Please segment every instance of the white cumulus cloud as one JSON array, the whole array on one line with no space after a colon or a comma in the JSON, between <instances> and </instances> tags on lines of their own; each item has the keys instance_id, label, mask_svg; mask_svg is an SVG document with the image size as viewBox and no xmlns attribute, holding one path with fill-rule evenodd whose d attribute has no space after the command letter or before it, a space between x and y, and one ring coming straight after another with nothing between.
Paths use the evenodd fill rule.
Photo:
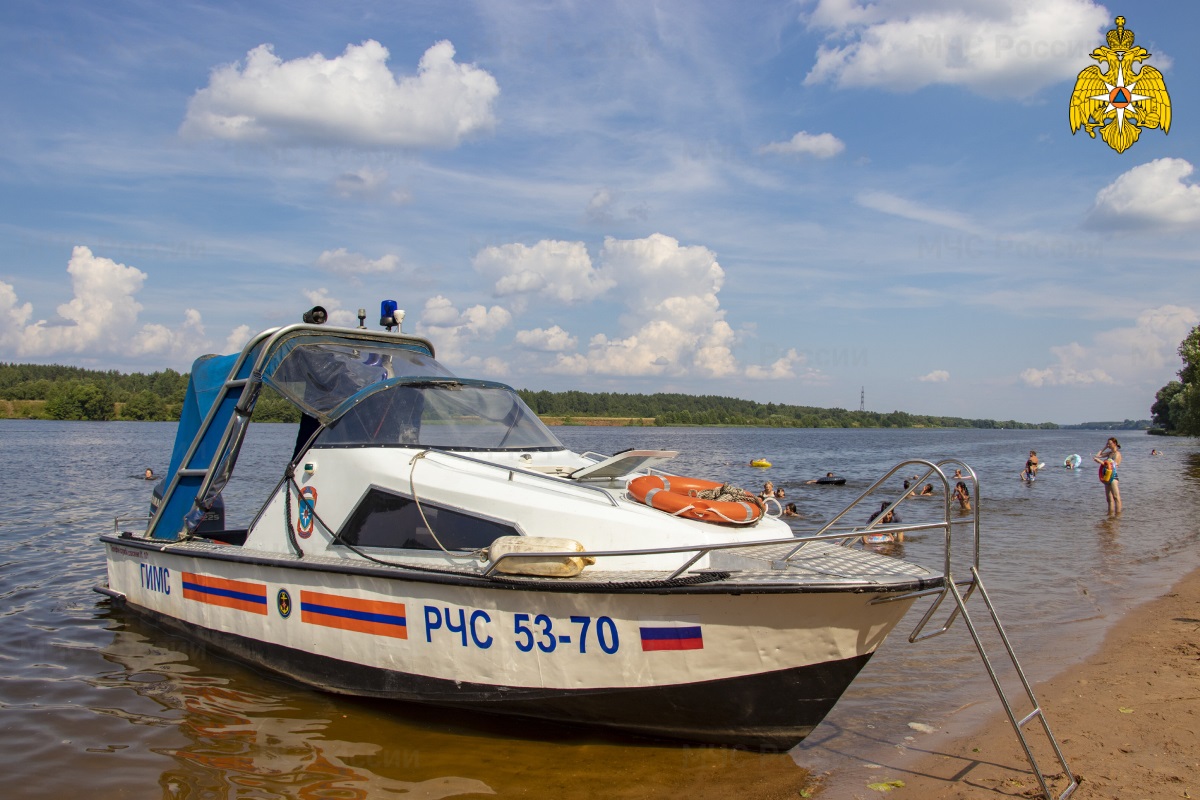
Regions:
<instances>
[{"instance_id":1,"label":"white cumulus cloud","mask_svg":"<svg viewBox=\"0 0 1200 800\"><path fill-rule=\"evenodd\" d=\"M1095 352L1075 342L1069 344L1051 347L1049 352L1056 357L1056 363L1042 369L1028 368L1022 371L1020 377L1027 385L1037 388L1048 386L1087 386L1095 384L1112 384L1116 381L1102 366L1091 366L1096 360Z\"/></svg>"},{"instance_id":2,"label":"white cumulus cloud","mask_svg":"<svg viewBox=\"0 0 1200 800\"><path fill-rule=\"evenodd\" d=\"M1186 181L1194 171L1193 165L1182 158L1161 158L1132 168L1099 191L1088 221L1090 226L1103 229L1123 228L1148 231L1196 229L1200 224L1200 185Z\"/></svg>"},{"instance_id":3,"label":"white cumulus cloud","mask_svg":"<svg viewBox=\"0 0 1200 800\"><path fill-rule=\"evenodd\" d=\"M240 352L244 347L254 332L249 325L242 324L234 328L228 336L220 353L231 353Z\"/></svg>"},{"instance_id":4,"label":"white cumulus cloud","mask_svg":"<svg viewBox=\"0 0 1200 800\"><path fill-rule=\"evenodd\" d=\"M947 382L950 378L950 373L945 370L935 370L923 376L918 377L917 380L921 382L936 383Z\"/></svg>"},{"instance_id":5,"label":"white cumulus cloud","mask_svg":"<svg viewBox=\"0 0 1200 800\"><path fill-rule=\"evenodd\" d=\"M793 351L769 365L741 365L733 353L739 337L727 321L718 297L726 276L712 251L701 245L684 245L672 237L657 232L644 238L624 240L607 237L594 262L584 243L544 240L531 246L510 244L485 248L473 259L476 271L493 281L493 292L511 299L515 313L524 313L526 304L535 300L557 304L586 302L605 296L623 304L617 329L592 333L582 352L569 352L577 346L577 338L558 327L518 331L515 341L528 349L555 353L555 358L544 367L548 372L575 376L589 374L632 376L794 378L804 358ZM458 313L451 308L427 307L423 318L427 324L453 325Z\"/></svg>"},{"instance_id":6,"label":"white cumulus cloud","mask_svg":"<svg viewBox=\"0 0 1200 800\"><path fill-rule=\"evenodd\" d=\"M176 358L194 355L206 346L200 312L184 308L180 324L173 328L155 323L139 325L138 317L143 308L136 298L148 275L140 270L93 254L87 246L75 246L67 268L74 297L57 307L58 318L54 320L41 319L31 323L34 314L30 303L20 304L13 287L0 281L0 345L23 357L42 357L65 355L138 357L152 355Z\"/></svg>"},{"instance_id":7,"label":"white cumulus cloud","mask_svg":"<svg viewBox=\"0 0 1200 800\"><path fill-rule=\"evenodd\" d=\"M478 253L473 260L474 268L482 275L494 281L493 290L498 297L515 297L521 305L530 298L538 298L556 303L577 303L596 299L614 285L612 280L601 275L594 267L585 245L581 242L543 240L531 247L518 243L488 247Z\"/></svg>"},{"instance_id":8,"label":"white cumulus cloud","mask_svg":"<svg viewBox=\"0 0 1200 800\"><path fill-rule=\"evenodd\" d=\"M1021 372L1020 378L1026 385L1037 388L1049 386L1082 386L1116 384L1135 385L1139 383L1162 384L1161 376L1178 368L1178 344L1200 320L1195 310L1185 306L1165 305L1141 311L1132 325L1111 328L1097 334L1088 346L1077 342L1049 348L1055 362L1042 367L1030 367Z\"/></svg>"},{"instance_id":9,"label":"white cumulus cloud","mask_svg":"<svg viewBox=\"0 0 1200 800\"><path fill-rule=\"evenodd\" d=\"M805 154L824 159L831 158L841 153L845 148L845 144L831 133L810 134L805 131L799 131L788 141L770 143L760 148L758 152L766 154Z\"/></svg>"},{"instance_id":10,"label":"white cumulus cloud","mask_svg":"<svg viewBox=\"0 0 1200 800\"><path fill-rule=\"evenodd\" d=\"M985 96L1003 98L1028 98L1044 88L1075 77L1092 49L1103 42L1103 34L1114 22L1108 11L1091 0L989 0L975 3L921 2L914 0L819 0L808 18L809 27L829 33L806 80L808 84L829 82L841 87L876 87L906 93L934 84L960 86Z\"/></svg>"},{"instance_id":11,"label":"white cumulus cloud","mask_svg":"<svg viewBox=\"0 0 1200 800\"><path fill-rule=\"evenodd\" d=\"M19 348L22 338L22 333L33 312L32 303L21 304L14 287L10 284L0 281L0 347L6 350L15 351Z\"/></svg>"},{"instance_id":12,"label":"white cumulus cloud","mask_svg":"<svg viewBox=\"0 0 1200 800\"><path fill-rule=\"evenodd\" d=\"M459 311L448 298L438 295L427 300L416 326L416 332L434 341L439 360L461 369L473 369L496 375L503 374L507 368L502 360L494 357L487 359L467 354L473 342L488 340L512 323L512 314L502 307L477 305Z\"/></svg>"},{"instance_id":13,"label":"white cumulus cloud","mask_svg":"<svg viewBox=\"0 0 1200 800\"><path fill-rule=\"evenodd\" d=\"M573 336L559 326L555 325L546 329L538 328L530 330L521 330L516 333L515 338L518 343L530 349L548 352L561 352L574 349L577 345L578 341L577 337Z\"/></svg>"},{"instance_id":14,"label":"white cumulus cloud","mask_svg":"<svg viewBox=\"0 0 1200 800\"><path fill-rule=\"evenodd\" d=\"M751 379L766 380L788 379L796 377L796 366L803 366L806 362L806 358L803 354L799 354L795 349L789 349L785 355L768 366L750 365L745 370L746 377Z\"/></svg>"},{"instance_id":15,"label":"white cumulus cloud","mask_svg":"<svg viewBox=\"0 0 1200 800\"><path fill-rule=\"evenodd\" d=\"M270 44L262 44L248 52L244 64L228 64L213 69L207 86L193 94L180 133L186 136L246 142L329 145L360 147L452 148L469 136L494 129L493 107L500 90L494 76L477 66L455 62L455 47L448 41L440 41L429 48L421 58L415 75L398 77L388 68L389 50L372 39L359 45L348 45L342 54L329 60L319 53L287 61L278 58Z\"/></svg>"},{"instance_id":16,"label":"white cumulus cloud","mask_svg":"<svg viewBox=\"0 0 1200 800\"><path fill-rule=\"evenodd\" d=\"M612 281L627 310L621 319L627 334L612 336L602 333L592 337L587 354L590 371L602 374L635 375L686 375L724 378L740 372L732 351L737 339L720 306L718 295L726 275L710 249L697 245L686 246L659 232L643 239L623 240L607 237L600 253L601 272Z\"/></svg>"}]
</instances>

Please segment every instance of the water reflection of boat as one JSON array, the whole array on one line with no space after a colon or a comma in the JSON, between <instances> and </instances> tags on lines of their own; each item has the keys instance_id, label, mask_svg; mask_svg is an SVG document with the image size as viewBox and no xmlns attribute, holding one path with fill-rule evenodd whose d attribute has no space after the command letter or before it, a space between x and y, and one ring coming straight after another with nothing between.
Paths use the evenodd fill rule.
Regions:
<instances>
[{"instance_id":1,"label":"water reflection of boat","mask_svg":"<svg viewBox=\"0 0 1200 800\"><path fill-rule=\"evenodd\" d=\"M299 324L267 331L253 338L239 355L204 357L195 363L170 466L146 530L122 530L101 537L107 550L109 595L249 661L326 690L613 728L643 734L779 750L789 748L816 726L922 591L943 586L941 572L842 545L856 533L796 538L784 522L764 515L738 526L672 516L631 499L625 485L677 453L634 449L610 457L568 451L507 385L455 377L436 360L431 342L401 333ZM247 527L227 527L220 497L234 470L255 404L266 386L304 412L295 449L276 488Z\"/></svg>"},{"instance_id":2,"label":"water reflection of boat","mask_svg":"<svg viewBox=\"0 0 1200 800\"><path fill-rule=\"evenodd\" d=\"M379 744L338 740L329 736L329 720L301 718L283 699L236 688L225 679L178 670L178 662L187 655L149 642L133 631L116 631L113 643L104 650L105 657L120 664L143 680L125 680L124 685L179 713L177 724L187 743L180 747L158 748L156 752L172 758L174 763L158 779L168 797L212 797L257 796L310 798L329 797L365 799L395 795L416 800L433 800L462 795L494 794L488 785L476 779L448 776L419 781L403 781L382 776L356 763L378 756Z\"/></svg>"}]
</instances>

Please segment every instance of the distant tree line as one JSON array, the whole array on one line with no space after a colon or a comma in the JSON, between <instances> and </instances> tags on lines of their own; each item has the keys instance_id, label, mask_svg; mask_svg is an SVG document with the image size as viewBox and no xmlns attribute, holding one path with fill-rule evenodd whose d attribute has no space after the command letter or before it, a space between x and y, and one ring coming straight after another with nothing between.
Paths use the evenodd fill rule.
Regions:
<instances>
[{"instance_id":1,"label":"distant tree line","mask_svg":"<svg viewBox=\"0 0 1200 800\"><path fill-rule=\"evenodd\" d=\"M910 414L899 410L887 413L759 402L729 397L667 393L646 394L594 393L575 391L558 392L518 390L522 398L538 415L561 417L607 416L611 417L652 418L661 426L691 425L782 427L893 428L927 427L1052 429L1059 427L1053 423L1030 424L1010 420L1004 421Z\"/></svg>"},{"instance_id":2,"label":"distant tree line","mask_svg":"<svg viewBox=\"0 0 1200 800\"><path fill-rule=\"evenodd\" d=\"M35 410L29 410L21 416L61 420L92 420L178 421L181 413L189 375L168 369L147 374L91 370L70 366L14 364L0 362L0 399L12 401L40 401ZM300 413L296 408L272 391L266 388L257 403L254 416L255 421L299 421Z\"/></svg>"},{"instance_id":3,"label":"distant tree line","mask_svg":"<svg viewBox=\"0 0 1200 800\"><path fill-rule=\"evenodd\" d=\"M1136 420L1126 419L1122 421L1094 421L1071 425L1061 425L1061 429L1082 430L1145 430L1151 427L1152 423L1149 419Z\"/></svg>"},{"instance_id":4,"label":"distant tree line","mask_svg":"<svg viewBox=\"0 0 1200 800\"><path fill-rule=\"evenodd\" d=\"M1200 435L1200 326L1195 326L1179 345L1178 352L1183 364L1178 373L1179 380L1170 381L1156 393L1155 400L1150 409L1154 425L1169 434L1192 436Z\"/></svg>"},{"instance_id":5,"label":"distant tree line","mask_svg":"<svg viewBox=\"0 0 1200 800\"><path fill-rule=\"evenodd\" d=\"M12 364L0 362L0 398L16 401L44 401L40 416L52 419L75 420L178 420L189 376L170 369L148 374L140 373L124 374L114 370L102 371L59 365Z\"/></svg>"},{"instance_id":6,"label":"distant tree line","mask_svg":"<svg viewBox=\"0 0 1200 800\"><path fill-rule=\"evenodd\" d=\"M559 392L519 390L520 397L540 416L650 418L659 426L689 425L720 426L875 428L939 427L948 428L1058 428L1054 423L1032 423L911 414L900 410L886 413L768 403L710 395L699 396L673 393L639 394L571 391ZM27 415L59 420L179 420L189 375L169 369L147 374L101 371L56 365L25 365L0 362L0 399L12 401L41 401L40 407ZM254 410L254 421L299 422L299 410L274 392L265 388Z\"/></svg>"}]
</instances>

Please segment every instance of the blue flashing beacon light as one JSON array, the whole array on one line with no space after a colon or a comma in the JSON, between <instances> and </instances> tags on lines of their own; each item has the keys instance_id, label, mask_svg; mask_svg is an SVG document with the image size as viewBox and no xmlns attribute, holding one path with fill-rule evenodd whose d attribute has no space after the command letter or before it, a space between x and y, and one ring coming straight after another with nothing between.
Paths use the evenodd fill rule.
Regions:
<instances>
[{"instance_id":1,"label":"blue flashing beacon light","mask_svg":"<svg viewBox=\"0 0 1200 800\"><path fill-rule=\"evenodd\" d=\"M394 300L384 300L381 302L380 321L380 325L385 327L387 331L391 331L394 326L398 331L405 315L404 311L398 309L398 303Z\"/></svg>"}]
</instances>

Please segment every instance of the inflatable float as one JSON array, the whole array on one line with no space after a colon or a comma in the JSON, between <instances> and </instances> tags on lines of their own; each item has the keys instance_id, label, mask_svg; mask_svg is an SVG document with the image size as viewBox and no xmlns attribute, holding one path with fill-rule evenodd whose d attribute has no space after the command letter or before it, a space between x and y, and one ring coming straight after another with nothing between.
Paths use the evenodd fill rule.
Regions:
<instances>
[{"instance_id":1,"label":"inflatable float","mask_svg":"<svg viewBox=\"0 0 1200 800\"><path fill-rule=\"evenodd\" d=\"M639 502L675 516L718 524L747 525L755 523L762 517L764 509L761 501L742 490L736 490L717 482L679 476L646 475L631 480L627 487L630 495Z\"/></svg>"},{"instance_id":2,"label":"inflatable float","mask_svg":"<svg viewBox=\"0 0 1200 800\"><path fill-rule=\"evenodd\" d=\"M1064 461L1064 466L1071 469L1078 469L1083 460L1079 454L1073 454L1066 457Z\"/></svg>"},{"instance_id":3,"label":"inflatable float","mask_svg":"<svg viewBox=\"0 0 1200 800\"><path fill-rule=\"evenodd\" d=\"M846 484L846 478L842 477L827 476L816 479L815 483L819 485L835 485L840 486Z\"/></svg>"},{"instance_id":4,"label":"inflatable float","mask_svg":"<svg viewBox=\"0 0 1200 800\"><path fill-rule=\"evenodd\" d=\"M772 466L771 462L765 459L756 459L750 462L750 466L754 467L763 468L768 468Z\"/></svg>"}]
</instances>

